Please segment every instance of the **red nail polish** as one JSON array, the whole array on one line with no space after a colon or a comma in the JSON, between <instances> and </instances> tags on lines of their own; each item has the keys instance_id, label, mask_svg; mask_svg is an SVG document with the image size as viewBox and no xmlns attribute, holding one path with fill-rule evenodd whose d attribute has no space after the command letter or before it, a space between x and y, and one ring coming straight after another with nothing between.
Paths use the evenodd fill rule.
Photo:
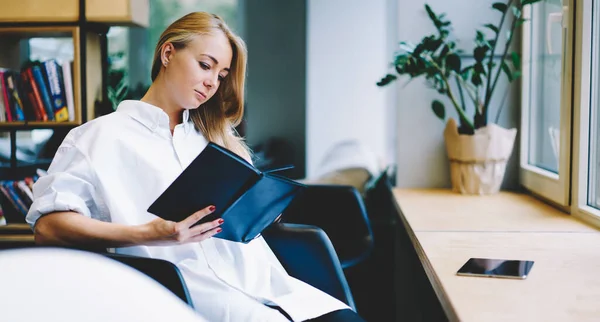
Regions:
<instances>
[{"instance_id":1,"label":"red nail polish","mask_svg":"<svg viewBox=\"0 0 600 322\"><path fill-rule=\"evenodd\" d=\"M221 227L220 229L219 227L216 232L219 233L222 231Z\"/></svg>"},{"instance_id":2,"label":"red nail polish","mask_svg":"<svg viewBox=\"0 0 600 322\"><path fill-rule=\"evenodd\" d=\"M219 219L218 222L220 224L221 224L225 221L223 219Z\"/></svg>"},{"instance_id":3,"label":"red nail polish","mask_svg":"<svg viewBox=\"0 0 600 322\"><path fill-rule=\"evenodd\" d=\"M215 206L210 206L209 209L211 212L215 210Z\"/></svg>"}]
</instances>

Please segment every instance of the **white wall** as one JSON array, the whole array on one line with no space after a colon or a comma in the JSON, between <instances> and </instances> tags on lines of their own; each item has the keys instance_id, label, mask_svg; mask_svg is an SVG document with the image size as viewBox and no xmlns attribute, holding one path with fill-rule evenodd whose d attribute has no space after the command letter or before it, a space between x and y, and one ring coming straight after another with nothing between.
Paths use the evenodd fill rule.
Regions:
<instances>
[{"instance_id":1,"label":"white wall","mask_svg":"<svg viewBox=\"0 0 600 322\"><path fill-rule=\"evenodd\" d=\"M397 186L402 187L449 187L450 183L447 157L444 146L443 135L444 124L432 113L430 106L433 99L442 99L443 97L425 85L424 81L416 80L404 87L405 79L387 88L397 93ZM492 0L399 0L397 11L398 27L398 41L403 40L418 42L424 36L436 32L424 9L424 3L428 3L437 14L445 13L454 26L454 33L460 41L459 46L465 50L465 54L472 54L473 42L476 27L485 30L481 26L486 23L497 23L500 17L499 13L491 8ZM519 118L518 82L511 84L511 90L498 123L505 127L517 127ZM518 146L516 143L509 163L503 187L510 189L518 187ZM489 115L490 123L495 120L497 110L507 87L506 77L502 75L492 101L494 107ZM446 106L447 115L457 118L456 114L447 101Z\"/></svg>"},{"instance_id":2,"label":"white wall","mask_svg":"<svg viewBox=\"0 0 600 322\"><path fill-rule=\"evenodd\" d=\"M395 33L394 24L389 25L391 18L389 8L394 6L394 1L384 0L307 0L307 53L306 146L307 176L314 174L325 153L336 143L351 139L357 140L375 153L385 163L393 162L395 143L394 133L395 124L394 109L390 110L391 103L395 98L389 91L376 86L376 82L385 74L391 55L389 35Z\"/></svg>"}]
</instances>

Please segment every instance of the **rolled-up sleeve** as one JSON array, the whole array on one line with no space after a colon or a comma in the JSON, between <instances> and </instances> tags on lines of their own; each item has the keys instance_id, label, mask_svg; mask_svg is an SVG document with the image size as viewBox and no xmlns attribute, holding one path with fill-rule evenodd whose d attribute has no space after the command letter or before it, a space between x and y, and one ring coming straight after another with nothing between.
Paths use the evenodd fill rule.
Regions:
<instances>
[{"instance_id":1,"label":"rolled-up sleeve","mask_svg":"<svg viewBox=\"0 0 600 322\"><path fill-rule=\"evenodd\" d=\"M98 210L95 196L96 194L94 182L95 178L93 170L87 157L78 149L75 146L63 144L58 150L48 170L48 174L38 179L33 188L33 193L34 201L30 208L26 217L26 221L33 228L38 219L42 216L49 213L63 211L71 211L79 213L88 217L92 217L92 213Z\"/></svg>"}]
</instances>

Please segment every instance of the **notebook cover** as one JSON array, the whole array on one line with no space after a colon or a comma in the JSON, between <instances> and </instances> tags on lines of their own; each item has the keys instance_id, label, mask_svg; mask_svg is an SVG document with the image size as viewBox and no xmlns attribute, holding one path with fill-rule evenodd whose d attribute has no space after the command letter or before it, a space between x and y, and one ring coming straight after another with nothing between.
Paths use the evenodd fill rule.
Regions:
<instances>
[{"instance_id":1,"label":"notebook cover","mask_svg":"<svg viewBox=\"0 0 600 322\"><path fill-rule=\"evenodd\" d=\"M188 217L193 213L213 204L217 209L213 213L205 217L196 224L213 220L220 217L224 219L223 230L214 237L246 243L255 238L284 210L303 185L294 181L272 174L264 174L236 154L216 144L210 142L207 146L159 197L148 209L147 211L164 219L178 222Z\"/></svg>"}]
</instances>

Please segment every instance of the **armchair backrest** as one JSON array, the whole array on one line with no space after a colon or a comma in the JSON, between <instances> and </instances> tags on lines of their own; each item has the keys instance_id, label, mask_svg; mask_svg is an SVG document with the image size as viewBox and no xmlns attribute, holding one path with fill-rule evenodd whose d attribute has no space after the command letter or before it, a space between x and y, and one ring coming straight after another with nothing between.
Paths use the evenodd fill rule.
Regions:
<instances>
[{"instance_id":1,"label":"armchair backrest","mask_svg":"<svg viewBox=\"0 0 600 322\"><path fill-rule=\"evenodd\" d=\"M313 225L323 229L331 241L339 257L341 264L344 269L365 260L371 253L374 245L373 234L363 199L356 187L341 185L308 185L307 189L297 196L283 213L282 222Z\"/></svg>"},{"instance_id":2,"label":"armchair backrest","mask_svg":"<svg viewBox=\"0 0 600 322\"><path fill-rule=\"evenodd\" d=\"M327 235L321 228L309 225L282 223L275 223L262 233L264 238L288 274L313 286L345 303L356 311L354 300L337 255L330 240Z\"/></svg>"}]
</instances>

